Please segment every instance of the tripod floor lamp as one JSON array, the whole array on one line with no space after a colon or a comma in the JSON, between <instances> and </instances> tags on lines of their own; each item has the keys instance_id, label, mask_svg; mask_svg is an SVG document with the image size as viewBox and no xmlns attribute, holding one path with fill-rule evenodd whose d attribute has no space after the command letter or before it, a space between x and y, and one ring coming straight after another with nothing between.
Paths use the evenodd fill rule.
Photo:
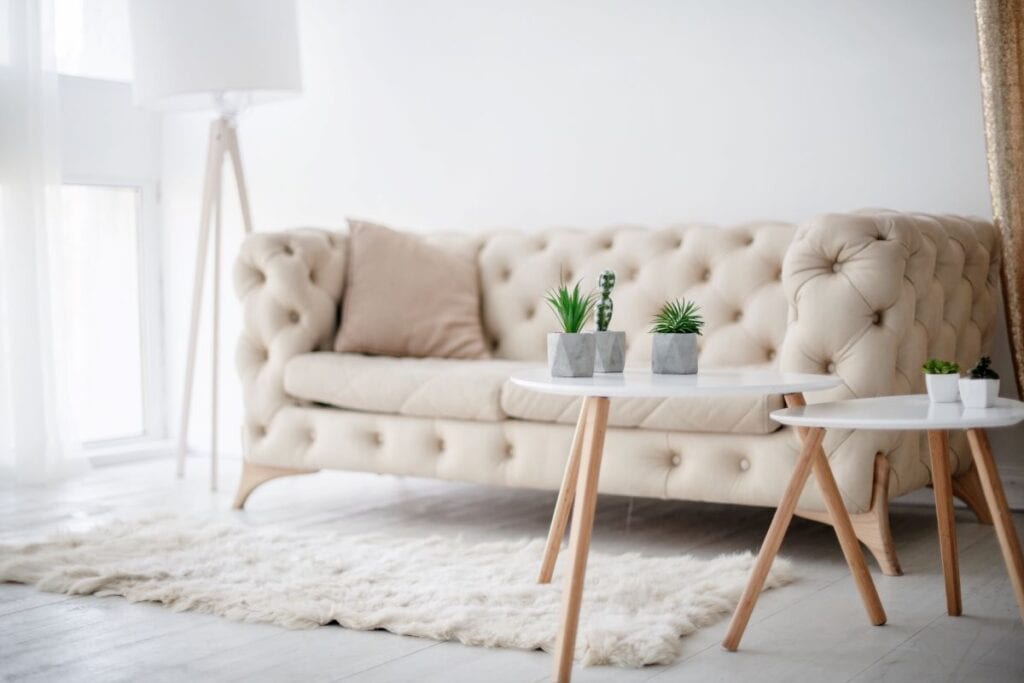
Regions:
<instances>
[{"instance_id":1,"label":"tripod floor lamp","mask_svg":"<svg viewBox=\"0 0 1024 683\"><path fill-rule=\"evenodd\" d=\"M135 75L133 86L136 104L160 110L206 110L217 114L211 123L201 204L186 365L177 448L177 476L184 475L201 313L208 253L212 250L212 332L211 489L217 489L219 312L224 164L231 161L245 234L253 229L236 128L238 113L250 105L300 94L301 78L295 0L130 0L129 7L132 33Z\"/></svg>"}]
</instances>

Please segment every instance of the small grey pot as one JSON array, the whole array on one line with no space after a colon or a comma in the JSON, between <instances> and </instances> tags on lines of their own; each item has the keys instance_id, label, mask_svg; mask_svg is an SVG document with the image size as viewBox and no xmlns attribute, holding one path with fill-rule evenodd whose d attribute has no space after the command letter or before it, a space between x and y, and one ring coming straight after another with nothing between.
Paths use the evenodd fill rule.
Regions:
<instances>
[{"instance_id":1,"label":"small grey pot","mask_svg":"<svg viewBox=\"0 0 1024 683\"><path fill-rule=\"evenodd\" d=\"M594 331L594 335L596 347L595 372L602 373L620 373L624 370L625 352L625 331Z\"/></svg>"},{"instance_id":2,"label":"small grey pot","mask_svg":"<svg viewBox=\"0 0 1024 683\"><path fill-rule=\"evenodd\" d=\"M594 375L595 351L595 340L592 333L548 333L547 340L548 361L551 377L590 377Z\"/></svg>"},{"instance_id":3,"label":"small grey pot","mask_svg":"<svg viewBox=\"0 0 1024 683\"><path fill-rule=\"evenodd\" d=\"M697 335L693 333L684 334L680 333L652 333L652 372L656 374L696 374L698 369L697 346Z\"/></svg>"}]
</instances>

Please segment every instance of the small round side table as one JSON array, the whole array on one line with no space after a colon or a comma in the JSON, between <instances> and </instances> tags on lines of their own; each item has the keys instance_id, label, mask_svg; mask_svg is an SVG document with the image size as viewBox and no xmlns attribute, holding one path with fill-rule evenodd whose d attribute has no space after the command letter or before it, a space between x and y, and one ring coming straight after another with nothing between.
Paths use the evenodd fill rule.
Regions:
<instances>
[{"instance_id":1,"label":"small round side table","mask_svg":"<svg viewBox=\"0 0 1024 683\"><path fill-rule=\"evenodd\" d=\"M1024 559L998 472L989 445L986 429L1011 426L1024 421L1024 402L1000 398L993 407L985 409L964 408L960 403L931 403L926 395L908 395L847 400L792 407L771 413L772 420L801 429L805 450L797 465L786 496L780 504L761 549L749 583L733 617L724 645L729 650L736 650L768 571L792 517L792 507L807 478L807 444L821 443L826 429L912 430L927 431L948 614L955 616L962 613L956 534L953 512L952 487L948 458L948 430L966 430L971 451L1021 615L1024 620Z\"/></svg>"},{"instance_id":2,"label":"small round side table","mask_svg":"<svg viewBox=\"0 0 1024 683\"><path fill-rule=\"evenodd\" d=\"M789 406L804 405L803 392L830 389L842 383L837 376L766 371L727 370L703 372L693 375L665 375L629 370L623 373L596 374L588 378L553 378L545 368L516 373L510 378L513 383L536 392L584 397L553 516L538 579L539 583L550 583L571 508L573 513L569 548L570 564L563 597L563 615L555 656L554 679L561 682L570 680L587 562L595 512L597 492L610 399L621 397L693 397L752 394L759 395L783 394ZM819 477L826 502L845 555L872 620L876 623L884 622L885 616L847 512L833 478L824 474Z\"/></svg>"}]
</instances>

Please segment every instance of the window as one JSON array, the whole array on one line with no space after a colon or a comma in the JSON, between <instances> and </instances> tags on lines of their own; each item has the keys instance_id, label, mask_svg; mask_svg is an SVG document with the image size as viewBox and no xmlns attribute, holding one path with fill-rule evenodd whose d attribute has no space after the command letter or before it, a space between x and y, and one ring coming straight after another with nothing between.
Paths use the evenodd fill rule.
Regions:
<instances>
[{"instance_id":1,"label":"window","mask_svg":"<svg viewBox=\"0 0 1024 683\"><path fill-rule=\"evenodd\" d=\"M160 124L157 115L132 106L131 88L132 70L127 0L55 0L53 22L60 105L60 147L63 179L59 195L61 238L55 246L67 302L65 313L71 339L67 345L68 400L85 453L92 458L120 458L161 451L166 445L166 405L163 380L160 229L159 224Z\"/></svg>"},{"instance_id":2,"label":"window","mask_svg":"<svg viewBox=\"0 0 1024 683\"><path fill-rule=\"evenodd\" d=\"M99 79L130 82L132 78L131 50L128 15L128 0L56 0L54 17L54 34L57 70L61 74Z\"/></svg>"},{"instance_id":3,"label":"window","mask_svg":"<svg viewBox=\"0 0 1024 683\"><path fill-rule=\"evenodd\" d=\"M139 188L77 185L63 185L60 194L62 243L60 248L69 335L69 396L81 439L87 442L144 436L145 430L143 368L143 340L140 316L139 239L141 209Z\"/></svg>"}]
</instances>

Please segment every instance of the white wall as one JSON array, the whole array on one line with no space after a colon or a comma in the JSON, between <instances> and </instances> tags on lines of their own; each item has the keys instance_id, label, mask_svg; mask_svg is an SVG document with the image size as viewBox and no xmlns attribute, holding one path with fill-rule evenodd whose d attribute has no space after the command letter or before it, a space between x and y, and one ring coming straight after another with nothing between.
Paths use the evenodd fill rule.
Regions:
<instances>
[{"instance_id":1,"label":"white wall","mask_svg":"<svg viewBox=\"0 0 1024 683\"><path fill-rule=\"evenodd\" d=\"M973 6L971 0L773 0L645 0L492 0L391 0L300 0L305 93L300 99L254 109L241 120L242 145L258 230L300 225L341 226L345 216L362 216L412 228L476 230L499 226L531 228L561 224L596 226L619 222L658 224L690 220L728 223L763 217L801 221L816 213L866 207L990 215ZM174 403L178 398L207 121L197 116L167 117L163 135L169 376ZM238 315L228 299L225 339L224 447L238 449L239 399L231 360ZM196 405L195 444L204 448L208 406L202 399ZM226 254L236 252L237 213L228 212ZM198 387L205 392L207 370L201 367Z\"/></svg>"}]
</instances>

